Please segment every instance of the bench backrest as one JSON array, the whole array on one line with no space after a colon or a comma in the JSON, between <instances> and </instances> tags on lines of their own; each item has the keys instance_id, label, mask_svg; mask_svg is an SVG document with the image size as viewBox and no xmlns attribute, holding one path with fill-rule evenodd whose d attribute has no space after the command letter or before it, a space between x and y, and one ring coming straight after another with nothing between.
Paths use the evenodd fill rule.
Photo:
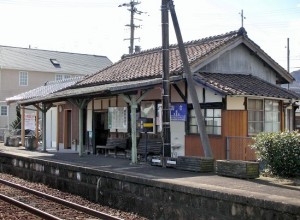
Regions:
<instances>
[{"instance_id":1,"label":"bench backrest","mask_svg":"<svg viewBox=\"0 0 300 220\"><path fill-rule=\"evenodd\" d=\"M163 143L161 139L162 138L148 138L147 141L147 154L153 154L157 155L161 154ZM137 149L137 153L142 155L145 154L146 148L146 138L141 138L138 145Z\"/></svg>"},{"instance_id":2,"label":"bench backrest","mask_svg":"<svg viewBox=\"0 0 300 220\"><path fill-rule=\"evenodd\" d=\"M113 147L125 149L127 148L127 139L123 138L108 138L107 141L106 146L109 147Z\"/></svg>"}]
</instances>

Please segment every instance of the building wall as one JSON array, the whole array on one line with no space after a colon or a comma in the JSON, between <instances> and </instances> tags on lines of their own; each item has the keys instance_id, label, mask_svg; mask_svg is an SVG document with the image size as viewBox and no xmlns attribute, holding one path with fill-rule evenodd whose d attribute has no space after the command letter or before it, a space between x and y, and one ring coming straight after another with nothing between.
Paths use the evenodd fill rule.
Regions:
<instances>
[{"instance_id":1,"label":"building wall","mask_svg":"<svg viewBox=\"0 0 300 220\"><path fill-rule=\"evenodd\" d=\"M57 107L53 107L49 109L46 114L46 128L47 126L46 133L46 144L47 148L56 148L57 142L57 114L58 109Z\"/></svg>"},{"instance_id":2,"label":"building wall","mask_svg":"<svg viewBox=\"0 0 300 220\"><path fill-rule=\"evenodd\" d=\"M229 110L244 110L245 108L245 97L231 97L230 96L226 97L227 101L226 102L227 106L226 109Z\"/></svg>"},{"instance_id":3,"label":"building wall","mask_svg":"<svg viewBox=\"0 0 300 220\"><path fill-rule=\"evenodd\" d=\"M226 146L226 137L247 137L247 132L248 122L247 118L248 116L246 110L222 110L222 135L209 135L209 139L213 154L215 159L226 159L226 155L227 151ZM230 155L230 159L246 159L251 160L255 159L255 155L248 145L248 138L247 140L238 144L231 144ZM185 140L185 146L186 156L204 156L200 139L199 135L194 134L192 135L186 135ZM248 155L243 154L248 150ZM241 141L241 139L237 139L233 141Z\"/></svg>"},{"instance_id":4,"label":"building wall","mask_svg":"<svg viewBox=\"0 0 300 220\"><path fill-rule=\"evenodd\" d=\"M185 147L185 143L186 128L185 130L186 125L186 121L172 121L171 119L171 153L175 156L184 156L185 154L185 150L184 145ZM171 102L176 103L180 102L184 102L176 90L171 86ZM185 81L181 81L181 82L177 84L178 88L179 88L183 95L186 95Z\"/></svg>"},{"instance_id":5,"label":"building wall","mask_svg":"<svg viewBox=\"0 0 300 220\"><path fill-rule=\"evenodd\" d=\"M235 48L226 52L202 68L199 72L209 72L235 74L250 74L254 75L274 84L276 84L276 73L267 66L262 60L258 59L256 55L251 51L244 46L240 45Z\"/></svg>"},{"instance_id":6,"label":"building wall","mask_svg":"<svg viewBox=\"0 0 300 220\"><path fill-rule=\"evenodd\" d=\"M28 71L24 69L20 70L1 69L0 74L0 105L6 105L5 99L16 95L36 88L43 85L46 81L54 81L56 73L46 72ZM9 108L9 113L8 117L2 116L0 118L0 128L7 128L9 124L16 119L15 104L11 104ZM28 86L19 86L19 72L21 71L28 72Z\"/></svg>"}]
</instances>

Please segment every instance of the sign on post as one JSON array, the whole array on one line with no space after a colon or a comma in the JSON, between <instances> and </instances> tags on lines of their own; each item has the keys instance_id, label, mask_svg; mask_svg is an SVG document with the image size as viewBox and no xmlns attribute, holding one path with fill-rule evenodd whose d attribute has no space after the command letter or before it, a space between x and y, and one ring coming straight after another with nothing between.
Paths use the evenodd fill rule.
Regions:
<instances>
[{"instance_id":1,"label":"sign on post","mask_svg":"<svg viewBox=\"0 0 300 220\"><path fill-rule=\"evenodd\" d=\"M185 103L172 103L171 106L171 110L170 112L171 116L171 120L174 121L186 121L187 119L187 104Z\"/></svg>"}]
</instances>

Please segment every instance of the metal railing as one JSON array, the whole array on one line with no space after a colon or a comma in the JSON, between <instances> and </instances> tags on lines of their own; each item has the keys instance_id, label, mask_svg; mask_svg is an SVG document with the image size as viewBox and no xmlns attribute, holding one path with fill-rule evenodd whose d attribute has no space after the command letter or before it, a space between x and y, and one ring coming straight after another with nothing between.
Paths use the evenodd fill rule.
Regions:
<instances>
[{"instance_id":1,"label":"metal railing","mask_svg":"<svg viewBox=\"0 0 300 220\"><path fill-rule=\"evenodd\" d=\"M251 146L254 142L254 140L250 137L231 136L227 136L229 137L226 137L226 159L229 160L238 160L251 161L255 161L256 159L255 150L251 148Z\"/></svg>"}]
</instances>

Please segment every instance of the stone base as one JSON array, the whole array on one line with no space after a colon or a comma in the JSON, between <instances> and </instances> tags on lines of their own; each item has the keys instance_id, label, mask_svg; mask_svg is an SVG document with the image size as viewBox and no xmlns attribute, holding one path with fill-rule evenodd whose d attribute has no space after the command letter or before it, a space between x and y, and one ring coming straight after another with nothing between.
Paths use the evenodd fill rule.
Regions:
<instances>
[{"instance_id":1,"label":"stone base","mask_svg":"<svg viewBox=\"0 0 300 220\"><path fill-rule=\"evenodd\" d=\"M177 159L176 169L191 171L198 172L213 172L214 170L214 159L210 158L194 157L179 156Z\"/></svg>"},{"instance_id":2,"label":"stone base","mask_svg":"<svg viewBox=\"0 0 300 220\"><path fill-rule=\"evenodd\" d=\"M259 176L259 163L257 162L246 161L230 160L217 160L216 163L216 172L218 175L234 177L241 178L249 179L258 178Z\"/></svg>"}]
</instances>

